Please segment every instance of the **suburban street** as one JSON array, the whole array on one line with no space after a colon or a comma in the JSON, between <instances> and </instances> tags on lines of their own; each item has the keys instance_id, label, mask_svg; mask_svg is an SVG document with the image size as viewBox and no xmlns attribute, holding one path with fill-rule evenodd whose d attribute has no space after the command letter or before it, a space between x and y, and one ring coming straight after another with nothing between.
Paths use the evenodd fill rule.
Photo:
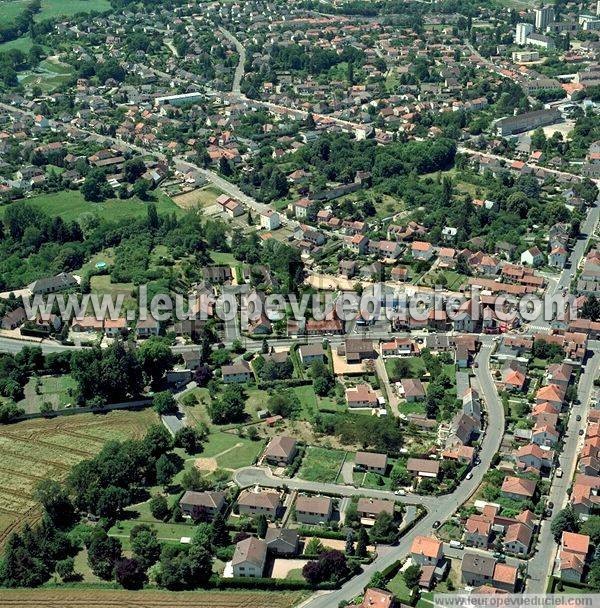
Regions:
<instances>
[{"instance_id":1,"label":"suburban street","mask_svg":"<svg viewBox=\"0 0 600 608\"><path fill-rule=\"evenodd\" d=\"M563 447L559 460L559 465L563 472L563 476L559 479L555 474L547 502L554 502L553 515L565 507L568 501L568 491L571 485L577 461L584 439L578 432L587 427L587 416L589 409L594 380L598 375L600 368L600 346L596 341L593 348L593 354L588 360L579 382L578 389L578 397L581 403L572 407L565 436ZM543 520L539 534L536 553L528 562L528 578L526 586L528 593L541 593L545 592L548 577L551 573L555 554L557 549L551 531L551 518ZM577 421L576 416L581 415L581 420Z\"/></svg>"},{"instance_id":2,"label":"suburban street","mask_svg":"<svg viewBox=\"0 0 600 608\"><path fill-rule=\"evenodd\" d=\"M292 489L320 492L337 493L344 496L353 496L359 493L366 496L385 498L404 504L421 504L427 508L427 515L400 539L399 544L383 552L370 564L365 566L363 572L346 583L338 590L323 594L316 594L303 605L309 608L330 608L337 605L340 601L362 594L364 588L374 573L383 569L408 555L414 538L419 535L430 535L435 521L443 523L464 503L471 497L481 483L494 455L498 451L504 430L504 412L502 403L496 391L489 367L489 361L494 344L489 336L482 336L483 345L476 359L478 366L474 371L486 405L488 423L479 454L482 463L473 469L473 477L469 480L464 480L453 494L433 497L411 495L404 497L396 496L392 493L375 490L357 489L350 486L339 486L335 484L322 484L295 479L275 478L267 474L264 469L253 467L241 470L235 474L234 479L242 488L258 484L273 487L285 484Z\"/></svg>"}]
</instances>

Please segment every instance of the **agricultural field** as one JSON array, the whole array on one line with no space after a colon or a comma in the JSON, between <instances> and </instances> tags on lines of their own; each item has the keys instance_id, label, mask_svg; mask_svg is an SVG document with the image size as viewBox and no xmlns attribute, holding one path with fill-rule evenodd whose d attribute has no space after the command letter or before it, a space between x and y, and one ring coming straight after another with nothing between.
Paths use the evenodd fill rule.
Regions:
<instances>
[{"instance_id":1,"label":"agricultural field","mask_svg":"<svg viewBox=\"0 0 600 608\"><path fill-rule=\"evenodd\" d=\"M100 203L86 202L79 191L69 191L46 194L27 199L26 203L45 212L50 216L60 215L66 221L76 220L87 214L96 215L103 219L118 221L132 218L145 217L147 213L147 204L135 198L125 200L113 199ZM175 212L179 215L185 213L163 193L157 192L155 204L159 214ZM0 207L0 219L4 213L6 207Z\"/></svg>"},{"instance_id":2,"label":"agricultural field","mask_svg":"<svg viewBox=\"0 0 600 608\"><path fill-rule=\"evenodd\" d=\"M126 605L137 608L171 608L176 605L181 608L291 608L307 597L307 592L289 591L268 592L264 591L212 591L192 592L172 592L151 590L135 591L96 589L77 589L69 588L68 591L57 589L25 590L6 589L2 591L2 606L8 608L29 608L33 606L43 606L47 608L121 608Z\"/></svg>"},{"instance_id":3,"label":"agricultural field","mask_svg":"<svg viewBox=\"0 0 600 608\"><path fill-rule=\"evenodd\" d=\"M345 452L337 450L310 446L307 450L301 466L298 472L297 477L307 481L311 481L325 483L335 483L345 458Z\"/></svg>"},{"instance_id":4,"label":"agricultural field","mask_svg":"<svg viewBox=\"0 0 600 608\"><path fill-rule=\"evenodd\" d=\"M81 461L97 454L108 440L124 440L130 438L141 438L151 424L157 421L156 415L151 409L138 412L116 411L103 414L80 414L52 419L39 419L2 427L0 431L0 518L0 545L4 543L11 531L18 529L24 522L36 522L42 514L33 497L34 488L44 477L59 480L65 479L71 467Z\"/></svg>"}]
</instances>

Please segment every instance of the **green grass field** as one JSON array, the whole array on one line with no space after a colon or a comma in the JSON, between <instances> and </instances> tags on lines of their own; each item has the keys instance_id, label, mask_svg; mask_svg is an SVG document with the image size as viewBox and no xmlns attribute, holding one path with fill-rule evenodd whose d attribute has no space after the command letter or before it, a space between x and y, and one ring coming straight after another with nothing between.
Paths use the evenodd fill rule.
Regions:
<instances>
[{"instance_id":1,"label":"green grass field","mask_svg":"<svg viewBox=\"0 0 600 608\"><path fill-rule=\"evenodd\" d=\"M216 458L217 467L227 469L235 469L250 465L260 453L265 445L262 441L252 441L248 439L239 437L235 434L216 431L210 434L207 441L204 445L204 449L200 455L201 458Z\"/></svg>"},{"instance_id":2,"label":"green grass field","mask_svg":"<svg viewBox=\"0 0 600 608\"><path fill-rule=\"evenodd\" d=\"M401 380L402 378L396 376L394 361L398 360L408 363L410 371L408 377L418 379L427 371L424 363L421 357L404 357L400 358L389 358L385 360L385 365L390 381L395 382Z\"/></svg>"},{"instance_id":3,"label":"green grass field","mask_svg":"<svg viewBox=\"0 0 600 608\"><path fill-rule=\"evenodd\" d=\"M66 375L64 376L46 376L38 378L31 378L24 389L25 397L17 404L24 408L26 413L36 413L40 411L40 406L45 402L50 403L54 409L63 409L65 405L74 403L74 392L76 388L76 383L71 376Z\"/></svg>"},{"instance_id":4,"label":"green grass field","mask_svg":"<svg viewBox=\"0 0 600 608\"><path fill-rule=\"evenodd\" d=\"M147 204L135 198L124 200L113 199L100 203L86 202L79 191L65 191L60 193L45 194L25 200L26 204L44 211L50 216L60 215L63 219L69 221L76 220L87 214L96 215L104 219L115 221L141 217L145 217L147 213ZM185 213L167 197L159 192L155 203L159 214L176 212L180 216ZM2 218L7 207L0 207L0 218ZM12 204L20 205L24 202L18 201Z\"/></svg>"},{"instance_id":5,"label":"green grass field","mask_svg":"<svg viewBox=\"0 0 600 608\"><path fill-rule=\"evenodd\" d=\"M98 0L91 2L88 0L42 0L41 5L41 10L34 18L39 21L60 16L69 16L77 13L97 11L100 12L111 9L109 0ZM0 3L0 25L6 25L12 23L17 16L24 10L29 3L29 0L2 0Z\"/></svg>"},{"instance_id":6,"label":"green grass field","mask_svg":"<svg viewBox=\"0 0 600 608\"><path fill-rule=\"evenodd\" d=\"M307 481L312 481L324 483L335 483L338 474L345 457L345 452L329 449L310 446L307 450L301 466L297 476Z\"/></svg>"},{"instance_id":7,"label":"green grass field","mask_svg":"<svg viewBox=\"0 0 600 608\"><path fill-rule=\"evenodd\" d=\"M33 45L33 42L29 36L25 36L9 41L0 44L0 53L4 53L14 49L19 50L27 54Z\"/></svg>"}]
</instances>

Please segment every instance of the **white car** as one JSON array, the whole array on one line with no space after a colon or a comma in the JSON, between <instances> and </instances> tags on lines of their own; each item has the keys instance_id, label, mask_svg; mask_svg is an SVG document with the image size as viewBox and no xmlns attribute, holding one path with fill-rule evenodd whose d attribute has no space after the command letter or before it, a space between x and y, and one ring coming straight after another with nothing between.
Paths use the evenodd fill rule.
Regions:
<instances>
[{"instance_id":1,"label":"white car","mask_svg":"<svg viewBox=\"0 0 600 608\"><path fill-rule=\"evenodd\" d=\"M465 478L467 480L468 480L472 479L473 475L472 471L468 472Z\"/></svg>"},{"instance_id":2,"label":"white car","mask_svg":"<svg viewBox=\"0 0 600 608\"><path fill-rule=\"evenodd\" d=\"M395 491L395 495L400 496L406 496L407 492L403 489L399 489Z\"/></svg>"}]
</instances>

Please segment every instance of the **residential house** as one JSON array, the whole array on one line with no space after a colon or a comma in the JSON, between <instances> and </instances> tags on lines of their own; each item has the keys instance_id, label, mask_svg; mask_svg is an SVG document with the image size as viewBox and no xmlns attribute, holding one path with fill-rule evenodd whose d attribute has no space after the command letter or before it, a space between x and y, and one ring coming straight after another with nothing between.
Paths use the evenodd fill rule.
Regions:
<instances>
[{"instance_id":1,"label":"residential house","mask_svg":"<svg viewBox=\"0 0 600 608\"><path fill-rule=\"evenodd\" d=\"M61 273L55 276L40 279L31 284L29 287L33 295L40 294L42 295L62 291L69 289L78 287L78 282L72 275L65 273Z\"/></svg>"},{"instance_id":2,"label":"residential house","mask_svg":"<svg viewBox=\"0 0 600 608\"><path fill-rule=\"evenodd\" d=\"M160 323L150 315L145 319L140 319L137 321L136 328L137 337L141 339L146 338L153 336L158 336L160 331Z\"/></svg>"},{"instance_id":3,"label":"residential house","mask_svg":"<svg viewBox=\"0 0 600 608\"><path fill-rule=\"evenodd\" d=\"M325 353L322 343L313 343L315 344L301 345L298 350L300 358L304 366L309 366L314 360L323 362Z\"/></svg>"},{"instance_id":4,"label":"residential house","mask_svg":"<svg viewBox=\"0 0 600 608\"><path fill-rule=\"evenodd\" d=\"M471 587L478 587L487 584L492 584L496 562L493 557L465 551L461 565L461 578L462 582Z\"/></svg>"},{"instance_id":5,"label":"residential house","mask_svg":"<svg viewBox=\"0 0 600 608\"><path fill-rule=\"evenodd\" d=\"M333 501L330 497L324 496L311 496L299 495L296 500L295 506L296 520L301 523L315 525L328 522L331 518L333 511Z\"/></svg>"},{"instance_id":6,"label":"residential house","mask_svg":"<svg viewBox=\"0 0 600 608\"><path fill-rule=\"evenodd\" d=\"M410 378L408 379L402 379L401 381L402 391L403 395L407 402L413 402L421 400L425 398L425 390L422 383L419 379L414 379Z\"/></svg>"},{"instance_id":7,"label":"residential house","mask_svg":"<svg viewBox=\"0 0 600 608\"><path fill-rule=\"evenodd\" d=\"M254 378L252 370L249 363L241 359L240 361L229 365L222 366L221 370L222 372L222 379L224 383L244 383L249 381Z\"/></svg>"},{"instance_id":8,"label":"residential house","mask_svg":"<svg viewBox=\"0 0 600 608\"><path fill-rule=\"evenodd\" d=\"M472 515L466 520L463 538L465 545L483 549L487 549L489 545L492 527L492 521L484 515L476 514Z\"/></svg>"},{"instance_id":9,"label":"residential house","mask_svg":"<svg viewBox=\"0 0 600 608\"><path fill-rule=\"evenodd\" d=\"M537 484L536 480L515 477L513 476L506 476L501 488L501 495L507 498L518 501L532 499L535 493Z\"/></svg>"},{"instance_id":10,"label":"residential house","mask_svg":"<svg viewBox=\"0 0 600 608\"><path fill-rule=\"evenodd\" d=\"M374 520L380 513L385 512L393 516L394 514L394 503L391 501L383 499L367 498L359 498L357 504L357 511L360 518L371 520Z\"/></svg>"},{"instance_id":11,"label":"residential house","mask_svg":"<svg viewBox=\"0 0 600 608\"><path fill-rule=\"evenodd\" d=\"M272 491L254 491L247 489L241 492L238 498L238 513L253 516L257 516L263 514L268 518L273 520L277 518L279 510L281 507L281 502L279 493Z\"/></svg>"},{"instance_id":12,"label":"residential house","mask_svg":"<svg viewBox=\"0 0 600 608\"><path fill-rule=\"evenodd\" d=\"M265 460L270 464L277 466L284 466L292 462L297 453L297 442L294 438L283 436L275 436L269 443L265 451L264 456Z\"/></svg>"},{"instance_id":13,"label":"residential house","mask_svg":"<svg viewBox=\"0 0 600 608\"><path fill-rule=\"evenodd\" d=\"M289 528L268 527L264 540L266 544L268 552L280 556L293 556L298 553L299 545L299 536L298 532Z\"/></svg>"},{"instance_id":14,"label":"residential house","mask_svg":"<svg viewBox=\"0 0 600 608\"><path fill-rule=\"evenodd\" d=\"M265 541L255 537L249 537L237 543L235 549L231 564L232 564L233 572L234 577L253 578L259 578L263 577L267 554L267 545Z\"/></svg>"},{"instance_id":15,"label":"residential house","mask_svg":"<svg viewBox=\"0 0 600 608\"><path fill-rule=\"evenodd\" d=\"M355 465L354 463L355 470L362 470L377 473L381 475L385 475L387 468L387 455L385 454L365 452L357 452L355 458Z\"/></svg>"},{"instance_id":16,"label":"residential house","mask_svg":"<svg viewBox=\"0 0 600 608\"><path fill-rule=\"evenodd\" d=\"M581 582L586 561L590 547L590 538L586 535L565 531L562 535L557 567L558 573L561 579L571 582Z\"/></svg>"},{"instance_id":17,"label":"residential house","mask_svg":"<svg viewBox=\"0 0 600 608\"><path fill-rule=\"evenodd\" d=\"M411 560L413 564L417 564L422 567L425 566L437 566L444 556L443 551L443 543L435 538L424 536L416 536L411 546Z\"/></svg>"},{"instance_id":18,"label":"residential house","mask_svg":"<svg viewBox=\"0 0 600 608\"><path fill-rule=\"evenodd\" d=\"M268 210L260 214L260 222L261 228L269 231L274 230L280 227L281 223L281 219L280 214L272 210Z\"/></svg>"},{"instance_id":19,"label":"residential house","mask_svg":"<svg viewBox=\"0 0 600 608\"><path fill-rule=\"evenodd\" d=\"M521 522L517 522L508 526L503 541L503 545L505 552L515 554L513 555L525 556L529 553L529 549L533 535L533 529L528 525Z\"/></svg>"},{"instance_id":20,"label":"residential house","mask_svg":"<svg viewBox=\"0 0 600 608\"><path fill-rule=\"evenodd\" d=\"M222 512L226 504L224 492L208 491L204 492L186 491L178 503L184 517L189 517L194 520L211 521L218 513Z\"/></svg>"},{"instance_id":21,"label":"residential house","mask_svg":"<svg viewBox=\"0 0 600 608\"><path fill-rule=\"evenodd\" d=\"M552 450L544 449L536 443L531 443L519 448L515 455L519 464L526 468L534 469L540 472L543 468L547 469L551 468L554 460L554 451Z\"/></svg>"},{"instance_id":22,"label":"residential house","mask_svg":"<svg viewBox=\"0 0 600 608\"><path fill-rule=\"evenodd\" d=\"M347 363L352 364L359 363L367 359L376 359L376 353L373 342L372 340L357 338L350 338L345 341L344 351Z\"/></svg>"},{"instance_id":23,"label":"residential house","mask_svg":"<svg viewBox=\"0 0 600 608\"><path fill-rule=\"evenodd\" d=\"M544 261L544 256L538 247L534 246L525 251L521 254L520 259L521 263L533 267L541 265Z\"/></svg>"},{"instance_id":24,"label":"residential house","mask_svg":"<svg viewBox=\"0 0 600 608\"><path fill-rule=\"evenodd\" d=\"M433 478L437 478L440 471L440 463L436 460L413 458L409 458L406 466L409 473L414 476Z\"/></svg>"},{"instance_id":25,"label":"residential house","mask_svg":"<svg viewBox=\"0 0 600 608\"><path fill-rule=\"evenodd\" d=\"M431 243L426 242L422 241L414 241L411 245L411 252L413 257L417 260L425 261L429 261L433 256L435 252L434 248Z\"/></svg>"},{"instance_id":26,"label":"residential house","mask_svg":"<svg viewBox=\"0 0 600 608\"><path fill-rule=\"evenodd\" d=\"M0 325L1 329L6 330L14 330L25 322L27 318L24 308L20 306L11 311L7 312L2 319Z\"/></svg>"},{"instance_id":27,"label":"residential house","mask_svg":"<svg viewBox=\"0 0 600 608\"><path fill-rule=\"evenodd\" d=\"M372 408L378 406L378 398L376 394L368 384L360 384L353 388L346 389L345 396L349 408Z\"/></svg>"}]
</instances>

